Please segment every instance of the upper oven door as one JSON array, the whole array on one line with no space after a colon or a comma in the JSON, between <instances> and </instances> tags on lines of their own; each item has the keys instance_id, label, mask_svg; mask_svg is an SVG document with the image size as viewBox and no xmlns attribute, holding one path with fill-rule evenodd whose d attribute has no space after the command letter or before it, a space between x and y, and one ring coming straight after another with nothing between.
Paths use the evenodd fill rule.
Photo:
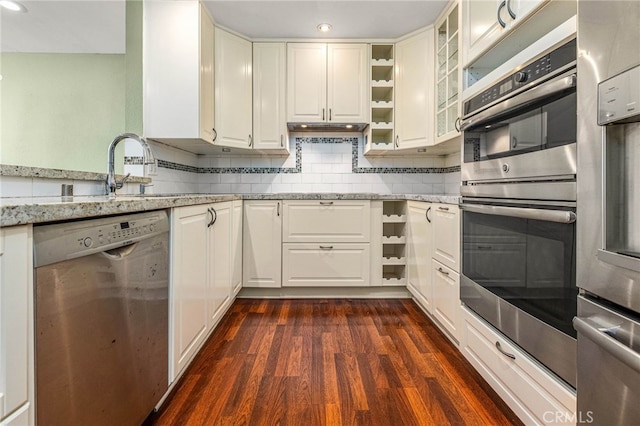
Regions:
<instances>
[{"instance_id":1,"label":"upper oven door","mask_svg":"<svg viewBox=\"0 0 640 426\"><path fill-rule=\"evenodd\" d=\"M576 174L576 78L575 68L569 71L496 104L464 120L462 126L463 136L462 181L519 180L568 177Z\"/></svg>"}]
</instances>

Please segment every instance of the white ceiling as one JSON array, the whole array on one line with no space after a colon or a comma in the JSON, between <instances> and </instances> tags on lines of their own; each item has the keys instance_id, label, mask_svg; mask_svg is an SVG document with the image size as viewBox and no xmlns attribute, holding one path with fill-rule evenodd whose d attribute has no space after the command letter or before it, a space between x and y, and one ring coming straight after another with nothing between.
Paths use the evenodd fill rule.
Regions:
<instances>
[{"instance_id":1,"label":"white ceiling","mask_svg":"<svg viewBox=\"0 0 640 426\"><path fill-rule=\"evenodd\" d=\"M0 51L7 52L50 53L125 53L125 0L119 0L39 0L35 1L19 0L27 9L27 13L17 13L0 8Z\"/></svg>"},{"instance_id":2,"label":"white ceiling","mask_svg":"<svg viewBox=\"0 0 640 426\"><path fill-rule=\"evenodd\" d=\"M410 32L433 23L446 5L447 0L423 0L351 1L337 0L315 1L248 1L244 0L228 1L204 0L205 5L216 23L253 39L268 38L348 38L374 39L397 38ZM316 28L319 23L329 23L334 27L330 33L319 33Z\"/></svg>"}]
</instances>

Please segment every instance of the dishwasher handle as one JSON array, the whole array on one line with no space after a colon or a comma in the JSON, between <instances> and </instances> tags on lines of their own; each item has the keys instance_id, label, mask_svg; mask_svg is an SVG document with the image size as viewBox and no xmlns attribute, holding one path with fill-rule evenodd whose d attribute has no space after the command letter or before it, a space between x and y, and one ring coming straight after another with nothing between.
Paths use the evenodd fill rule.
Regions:
<instances>
[{"instance_id":1,"label":"dishwasher handle","mask_svg":"<svg viewBox=\"0 0 640 426\"><path fill-rule=\"evenodd\" d=\"M586 318L574 317L573 322L574 329L580 334L592 341L604 350L635 371L640 373L640 354L611 336L610 334L615 334L617 327L605 326L601 326L595 321L590 318Z\"/></svg>"},{"instance_id":2,"label":"dishwasher handle","mask_svg":"<svg viewBox=\"0 0 640 426\"><path fill-rule=\"evenodd\" d=\"M114 260L118 260L123 259L130 255L134 251L138 244L138 242L133 242L133 243L125 245L124 246L101 252L104 256L110 259Z\"/></svg>"}]
</instances>

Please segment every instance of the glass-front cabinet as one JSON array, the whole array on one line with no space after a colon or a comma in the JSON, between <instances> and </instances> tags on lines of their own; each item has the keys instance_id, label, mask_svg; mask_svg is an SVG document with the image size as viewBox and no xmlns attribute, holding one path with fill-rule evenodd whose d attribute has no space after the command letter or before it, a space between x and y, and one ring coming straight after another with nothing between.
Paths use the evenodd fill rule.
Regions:
<instances>
[{"instance_id":1,"label":"glass-front cabinet","mask_svg":"<svg viewBox=\"0 0 640 426\"><path fill-rule=\"evenodd\" d=\"M460 135L459 128L459 103L460 95L459 48L460 44L459 29L459 8L457 2L452 2L436 23L436 35L435 39L436 61L435 79L436 83L436 103L435 107L436 117L436 125L435 144L440 143Z\"/></svg>"}]
</instances>

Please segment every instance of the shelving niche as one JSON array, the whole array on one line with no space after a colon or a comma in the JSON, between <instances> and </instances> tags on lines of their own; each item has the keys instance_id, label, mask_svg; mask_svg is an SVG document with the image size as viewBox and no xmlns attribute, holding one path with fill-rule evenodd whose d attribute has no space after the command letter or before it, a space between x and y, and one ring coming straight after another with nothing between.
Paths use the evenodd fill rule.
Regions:
<instances>
[{"instance_id":1,"label":"shelving niche","mask_svg":"<svg viewBox=\"0 0 640 426\"><path fill-rule=\"evenodd\" d=\"M365 153L381 153L394 149L394 44L371 44L370 49L371 79L371 122L365 134L366 141L365 146Z\"/></svg>"},{"instance_id":2,"label":"shelving niche","mask_svg":"<svg viewBox=\"0 0 640 426\"><path fill-rule=\"evenodd\" d=\"M400 286L406 284L406 202L402 200L394 200L390 201L383 201L383 213L382 224L383 228L382 237L382 282L384 286Z\"/></svg>"}]
</instances>

